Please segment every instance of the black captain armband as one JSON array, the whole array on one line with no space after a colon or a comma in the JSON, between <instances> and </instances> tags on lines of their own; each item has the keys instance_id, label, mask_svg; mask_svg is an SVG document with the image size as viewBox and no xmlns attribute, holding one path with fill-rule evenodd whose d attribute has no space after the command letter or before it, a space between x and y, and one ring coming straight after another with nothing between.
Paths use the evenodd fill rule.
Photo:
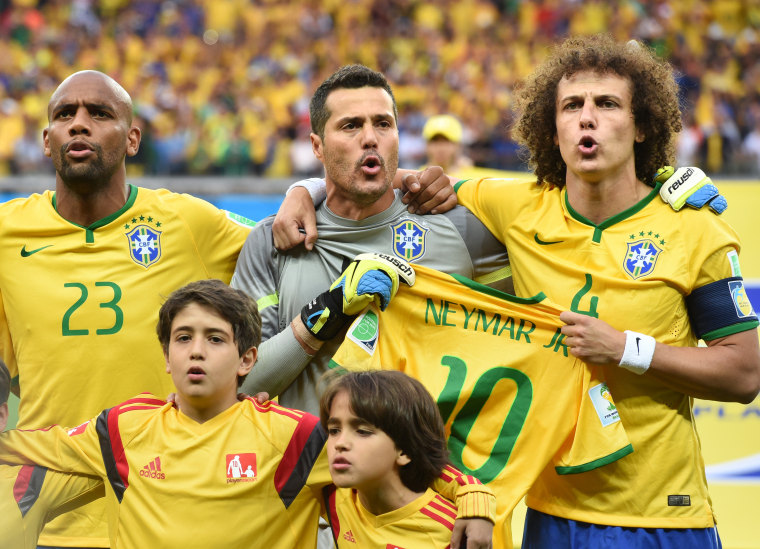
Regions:
<instances>
[{"instance_id":1,"label":"black captain armband","mask_svg":"<svg viewBox=\"0 0 760 549\"><path fill-rule=\"evenodd\" d=\"M741 277L732 277L713 282L696 289L685 299L692 327L698 337L708 341L750 329L758 325L758 318L749 300Z\"/></svg>"}]
</instances>

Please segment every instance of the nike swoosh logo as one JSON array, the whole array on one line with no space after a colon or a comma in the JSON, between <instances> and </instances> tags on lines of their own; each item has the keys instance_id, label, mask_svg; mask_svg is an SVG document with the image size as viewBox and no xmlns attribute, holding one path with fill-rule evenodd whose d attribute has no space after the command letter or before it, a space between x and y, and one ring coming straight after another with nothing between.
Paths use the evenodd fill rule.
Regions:
<instances>
[{"instance_id":1,"label":"nike swoosh logo","mask_svg":"<svg viewBox=\"0 0 760 549\"><path fill-rule=\"evenodd\" d=\"M641 339L640 337L636 337L637 353L637 355L640 355L640 352L639 343Z\"/></svg>"},{"instance_id":2,"label":"nike swoosh logo","mask_svg":"<svg viewBox=\"0 0 760 549\"><path fill-rule=\"evenodd\" d=\"M535 241L540 245L549 245L561 243L563 242L562 240L558 241L544 241L539 238L538 233L535 233L534 238Z\"/></svg>"},{"instance_id":3,"label":"nike swoosh logo","mask_svg":"<svg viewBox=\"0 0 760 549\"><path fill-rule=\"evenodd\" d=\"M48 245L32 250L27 251L25 245L24 245L20 253L22 257L28 257L46 248L53 246L54 245Z\"/></svg>"}]
</instances>

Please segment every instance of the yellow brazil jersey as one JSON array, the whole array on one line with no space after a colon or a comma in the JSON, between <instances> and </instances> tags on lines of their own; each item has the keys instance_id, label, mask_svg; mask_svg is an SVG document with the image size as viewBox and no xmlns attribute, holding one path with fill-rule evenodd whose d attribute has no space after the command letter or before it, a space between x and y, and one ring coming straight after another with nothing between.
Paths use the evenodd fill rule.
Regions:
<instances>
[{"instance_id":1,"label":"yellow brazil jersey","mask_svg":"<svg viewBox=\"0 0 760 549\"><path fill-rule=\"evenodd\" d=\"M206 202L188 195L131 186L128 201L119 211L85 228L64 220L55 210L54 193L49 192L0 204L0 328L0 354L20 388L19 428L36 428L52 424L75 425L140 392L148 391L164 396L173 390L155 333L158 310L163 298L190 281L212 277L230 281L239 251L250 229ZM79 520L59 519L43 532L42 544L107 547L108 539L104 521L98 529L92 527L95 514ZM102 513L102 503L98 502L76 512Z\"/></svg>"},{"instance_id":2,"label":"yellow brazil jersey","mask_svg":"<svg viewBox=\"0 0 760 549\"><path fill-rule=\"evenodd\" d=\"M371 308L358 317L349 329L345 341L333 358L333 366L354 370L377 368L398 369L421 381L436 399L447 429L450 459L459 468L493 488L497 501L494 547L511 547L510 513L545 466L551 465L558 474L567 475L603 466L632 452L603 380L601 368L590 368L569 354L560 332L559 309L538 297L531 299L520 299L460 277L416 265L416 281L413 287L402 286L384 313Z\"/></svg>"},{"instance_id":3,"label":"yellow brazil jersey","mask_svg":"<svg viewBox=\"0 0 760 549\"><path fill-rule=\"evenodd\" d=\"M546 185L500 180L465 181L457 185L458 198L508 247L517 295L531 295L541 289L555 302L576 311L600 318L619 330L628 329L650 335L663 344L695 347L698 341L689 317L699 317L700 310L687 310L687 302L696 289L725 280L724 315L706 314L713 329L701 334L706 341L758 326L740 279L737 234L720 218L710 212L685 209L677 213L658 198L659 187L633 207L596 226L580 215L568 203L566 190ZM528 506L548 514L586 522L620 526L666 528L699 528L712 526L714 521L689 397L665 386L650 375L636 375L622 368L607 367L606 378L627 433L636 451L630 456L607 467L577 475L561 477L547 469L528 495Z\"/></svg>"},{"instance_id":4,"label":"yellow brazil jersey","mask_svg":"<svg viewBox=\"0 0 760 549\"><path fill-rule=\"evenodd\" d=\"M36 549L39 534L46 521L72 507L103 496L103 484L101 480L92 477L60 473L38 466L27 465L23 466L0 466L0 546L4 549Z\"/></svg>"},{"instance_id":5,"label":"yellow brazil jersey","mask_svg":"<svg viewBox=\"0 0 760 549\"><path fill-rule=\"evenodd\" d=\"M454 503L429 489L423 494L403 507L381 515L375 515L364 508L355 490L344 488L337 488L333 485L324 489L327 514L338 549L444 549L449 547L457 509Z\"/></svg>"},{"instance_id":6,"label":"yellow brazil jersey","mask_svg":"<svg viewBox=\"0 0 760 549\"><path fill-rule=\"evenodd\" d=\"M0 460L11 460L18 453L35 462L69 472L96 475L106 484L106 505L111 547L117 548L260 547L289 549L315 547L323 487L331 482L324 447L326 436L316 417L304 412L288 409L271 402L261 405L250 399L235 404L209 421L199 424L153 395L143 394L101 413L96 419L69 430L57 427L44 430L22 431L12 430L0 435Z\"/></svg>"}]
</instances>

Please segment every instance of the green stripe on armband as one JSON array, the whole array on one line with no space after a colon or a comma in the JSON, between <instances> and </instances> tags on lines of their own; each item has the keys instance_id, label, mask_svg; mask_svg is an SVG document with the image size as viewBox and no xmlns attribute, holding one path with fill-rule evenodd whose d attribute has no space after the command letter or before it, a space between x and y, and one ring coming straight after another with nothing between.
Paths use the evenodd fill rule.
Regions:
<instances>
[{"instance_id":1,"label":"green stripe on armband","mask_svg":"<svg viewBox=\"0 0 760 549\"><path fill-rule=\"evenodd\" d=\"M561 475L574 474L587 472L609 464L633 452L633 446L630 444L609 455L578 466L559 467L555 467L556 472Z\"/></svg>"},{"instance_id":2,"label":"green stripe on armband","mask_svg":"<svg viewBox=\"0 0 760 549\"><path fill-rule=\"evenodd\" d=\"M270 306L277 305L279 302L278 294L276 293L262 297L257 300L257 304L259 311L260 311Z\"/></svg>"}]
</instances>

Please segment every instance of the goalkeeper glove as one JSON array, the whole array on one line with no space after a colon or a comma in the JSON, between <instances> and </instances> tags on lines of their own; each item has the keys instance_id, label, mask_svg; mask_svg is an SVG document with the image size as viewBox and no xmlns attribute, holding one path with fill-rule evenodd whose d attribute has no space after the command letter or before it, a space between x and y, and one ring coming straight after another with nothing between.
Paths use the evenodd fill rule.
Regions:
<instances>
[{"instance_id":1,"label":"goalkeeper glove","mask_svg":"<svg viewBox=\"0 0 760 549\"><path fill-rule=\"evenodd\" d=\"M688 167L676 169L670 166L665 166L657 171L654 178L654 183L663 182L660 192L662 199L669 204L674 210L679 211L685 204L698 210L706 205L716 213L720 215L727 207L727 201L719 192L717 188L701 169L694 167Z\"/></svg>"},{"instance_id":2,"label":"goalkeeper glove","mask_svg":"<svg viewBox=\"0 0 760 549\"><path fill-rule=\"evenodd\" d=\"M383 311L398 290L400 280L411 286L414 284L415 274L411 266L397 257L380 253L365 253L356 257L332 285L329 290L321 294L304 306L301 312L301 319L308 330L318 339L322 341L330 340L351 322L353 318L371 303L375 303Z\"/></svg>"}]
</instances>

